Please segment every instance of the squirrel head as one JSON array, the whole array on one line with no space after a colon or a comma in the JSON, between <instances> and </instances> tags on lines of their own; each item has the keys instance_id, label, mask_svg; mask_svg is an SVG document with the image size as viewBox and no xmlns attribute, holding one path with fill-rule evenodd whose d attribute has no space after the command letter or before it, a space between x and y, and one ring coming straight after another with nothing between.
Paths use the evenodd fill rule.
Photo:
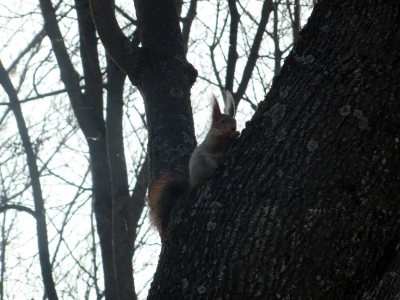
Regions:
<instances>
[{"instance_id":1,"label":"squirrel head","mask_svg":"<svg viewBox=\"0 0 400 300\"><path fill-rule=\"evenodd\" d=\"M233 137L237 136L235 114L235 102L232 95L229 91L225 91L225 106L224 113L221 112L218 102L214 94L212 97L213 102L212 107L212 122L211 129L218 132L218 135L222 134L223 135L227 135Z\"/></svg>"}]
</instances>

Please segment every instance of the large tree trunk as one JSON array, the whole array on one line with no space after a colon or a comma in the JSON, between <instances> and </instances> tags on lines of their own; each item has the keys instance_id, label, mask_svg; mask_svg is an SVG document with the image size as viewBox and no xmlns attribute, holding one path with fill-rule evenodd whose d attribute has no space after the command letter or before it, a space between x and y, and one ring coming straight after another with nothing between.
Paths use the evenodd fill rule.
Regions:
<instances>
[{"instance_id":1,"label":"large tree trunk","mask_svg":"<svg viewBox=\"0 0 400 300\"><path fill-rule=\"evenodd\" d=\"M399 1L325 0L318 3L298 42L286 61L270 92L245 130L237 145L228 155L209 181L180 201L173 211L170 226L163 244L159 265L149 295L149 299L395 299L400 289L398 252L400 215L400 161L399 156L400 130L400 5Z\"/></svg>"}]
</instances>

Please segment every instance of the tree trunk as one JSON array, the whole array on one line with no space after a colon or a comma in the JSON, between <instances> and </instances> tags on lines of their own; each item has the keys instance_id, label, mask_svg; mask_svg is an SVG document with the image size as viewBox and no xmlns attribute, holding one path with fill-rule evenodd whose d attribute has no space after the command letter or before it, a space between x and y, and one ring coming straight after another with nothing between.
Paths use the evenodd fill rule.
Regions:
<instances>
[{"instance_id":1,"label":"tree trunk","mask_svg":"<svg viewBox=\"0 0 400 300\"><path fill-rule=\"evenodd\" d=\"M175 6L174 1L156 0L134 0L141 44L141 56L134 74L128 72L129 79L139 90L144 100L148 130L150 183L166 173L180 173L187 177L190 155L195 148L194 129L190 99L190 90L198 72L186 61L182 36L179 25L179 21Z\"/></svg>"},{"instance_id":2,"label":"tree trunk","mask_svg":"<svg viewBox=\"0 0 400 300\"><path fill-rule=\"evenodd\" d=\"M400 290L398 249L400 245L399 173L400 113L399 95L400 85L400 7L398 0L339 0L325 0L319 2L292 52L287 59L269 94L245 129L237 145L227 155L210 180L181 200L174 209L168 232L163 244L159 263L148 299L395 299Z\"/></svg>"}]
</instances>

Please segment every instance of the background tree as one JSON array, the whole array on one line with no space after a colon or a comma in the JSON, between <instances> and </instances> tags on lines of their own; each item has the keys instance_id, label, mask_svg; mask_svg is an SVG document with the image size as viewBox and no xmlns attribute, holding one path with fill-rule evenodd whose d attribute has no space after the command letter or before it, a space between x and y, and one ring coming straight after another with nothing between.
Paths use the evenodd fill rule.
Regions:
<instances>
[{"instance_id":1,"label":"background tree","mask_svg":"<svg viewBox=\"0 0 400 300\"><path fill-rule=\"evenodd\" d=\"M50 265L54 284L47 280L47 297L51 299L67 297L78 299L100 298L135 297L132 275L131 256L135 254L134 261L143 260L140 250L156 242L149 235L148 226L142 226L144 218L140 219L147 182L146 153L143 146L146 142L146 125L141 100L136 91L129 83L124 85L125 76L104 54L97 41L87 1L63 2L40 1L41 7L7 3L8 14L2 16L2 29L9 37L1 50L3 63L8 62L2 74L2 85L8 88L8 97L3 100L0 120L4 155L1 156L2 194L1 211L17 208L35 215L30 193L33 181L26 168L26 148L22 146L18 132L10 112L16 109L7 100L12 96L21 107L20 120L25 121L28 137L24 139L32 148L30 160L36 161L36 171L42 192L43 204L46 209L47 227L49 234L49 257L41 266ZM238 117L244 119L257 104L256 100L269 89L270 80L293 43L291 37L301 20L295 18L296 3L274 1L254 2L224 1L194 2L177 2L173 5L181 16L183 56L188 54L201 75L194 89L196 95L205 88L231 86L237 102L241 99L246 100ZM14 216L3 223L2 256L2 293L11 299L23 291L30 297L42 293L41 277L38 269L35 240L31 238L35 218L28 219L26 214L10 212ZM130 14L135 11L124 2L115 7L119 23L135 48L139 41L136 16ZM209 104L204 101L196 103L197 118L203 118L201 111ZM9 50L22 40L26 41L18 52ZM110 240L115 239L116 251L111 248ZM153 160L155 168L165 165ZM7 231L17 238L5 238ZM113 272L114 260L117 264L117 273ZM95 206L91 211L92 192ZM14 84L3 84L11 78ZM212 11L216 14L203 14L204 11ZM204 59L204 55L210 59L207 65ZM115 281L119 273L122 280ZM169 167L176 168L173 161ZM211 19L215 25L209 27ZM154 114L156 120L161 116Z\"/></svg>"}]
</instances>

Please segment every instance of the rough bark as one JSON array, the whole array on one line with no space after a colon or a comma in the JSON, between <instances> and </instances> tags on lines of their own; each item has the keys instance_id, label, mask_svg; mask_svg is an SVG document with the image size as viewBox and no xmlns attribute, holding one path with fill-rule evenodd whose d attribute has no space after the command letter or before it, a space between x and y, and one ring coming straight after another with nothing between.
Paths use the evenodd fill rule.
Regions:
<instances>
[{"instance_id":1,"label":"rough bark","mask_svg":"<svg viewBox=\"0 0 400 300\"><path fill-rule=\"evenodd\" d=\"M147 299L395 299L400 289L399 259L400 235L399 135L400 121L400 6L397 0L325 0L318 3L292 52L288 57L270 92L244 131L236 146L231 150L210 180L198 189L194 190L174 208L168 232L163 244L158 267Z\"/></svg>"},{"instance_id":2,"label":"rough bark","mask_svg":"<svg viewBox=\"0 0 400 300\"><path fill-rule=\"evenodd\" d=\"M172 1L158 0L136 0L135 5L142 48L148 57L140 63L141 72L134 75L137 79L133 81L140 91L145 101L146 115L148 128L149 152L149 164L151 181L159 177L164 173L182 173L187 176L190 155L195 146L194 127L190 102L190 89L198 72L186 62L182 37L180 30L178 17Z\"/></svg>"}]
</instances>

